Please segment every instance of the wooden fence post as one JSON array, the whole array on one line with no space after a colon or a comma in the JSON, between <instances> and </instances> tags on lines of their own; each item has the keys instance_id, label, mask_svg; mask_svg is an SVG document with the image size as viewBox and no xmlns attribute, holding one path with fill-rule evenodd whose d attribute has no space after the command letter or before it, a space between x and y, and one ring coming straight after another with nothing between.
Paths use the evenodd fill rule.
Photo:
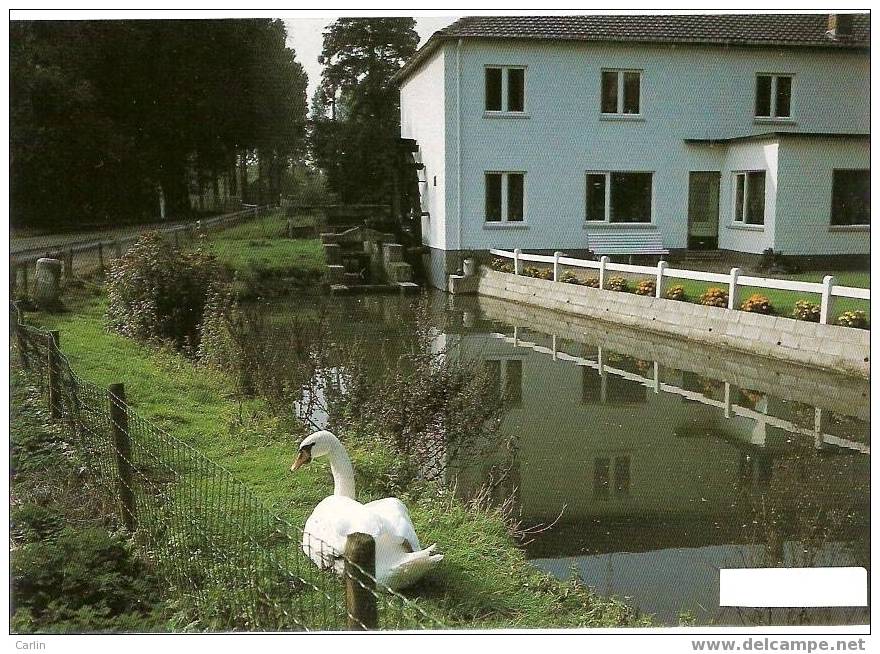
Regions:
<instances>
[{"instance_id":1,"label":"wooden fence post","mask_svg":"<svg viewBox=\"0 0 880 654\"><path fill-rule=\"evenodd\" d=\"M100 273L103 273L105 268L104 264L103 249L103 243L99 241L97 248L98 248L99 270Z\"/></svg>"},{"instance_id":2,"label":"wooden fence post","mask_svg":"<svg viewBox=\"0 0 880 654\"><path fill-rule=\"evenodd\" d=\"M117 478L117 484L123 522L128 532L134 532L137 523L135 499L133 491L133 469L131 463L131 445L128 426L127 410L124 383L110 384L109 390L110 414L114 448L116 452Z\"/></svg>"},{"instance_id":3,"label":"wooden fence post","mask_svg":"<svg viewBox=\"0 0 880 654\"><path fill-rule=\"evenodd\" d=\"M553 281L559 281L560 277L559 272L559 260L562 255L562 253L558 251L555 251L553 257L554 255L553 268Z\"/></svg>"},{"instance_id":4,"label":"wooden fence post","mask_svg":"<svg viewBox=\"0 0 880 654\"><path fill-rule=\"evenodd\" d=\"M122 242L120 238L116 238L113 243L114 247L114 258L119 258L122 256L123 252Z\"/></svg>"},{"instance_id":5,"label":"wooden fence post","mask_svg":"<svg viewBox=\"0 0 880 654\"><path fill-rule=\"evenodd\" d=\"M738 296L739 292L738 287L738 279L741 272L741 268L733 267L730 272L730 276L728 298L728 309L733 310L738 309Z\"/></svg>"},{"instance_id":6,"label":"wooden fence post","mask_svg":"<svg viewBox=\"0 0 880 654\"><path fill-rule=\"evenodd\" d=\"M832 314L834 297L832 294L832 289L835 284L835 277L831 275L826 275L823 280L823 287L821 297L820 322L822 324L828 324Z\"/></svg>"},{"instance_id":7,"label":"wooden fence post","mask_svg":"<svg viewBox=\"0 0 880 654\"><path fill-rule=\"evenodd\" d=\"M56 330L48 331L47 342L47 365L48 387L48 400L51 418L58 419L62 417L61 404L60 373L60 369L58 353L58 348L60 344L60 333Z\"/></svg>"},{"instance_id":8,"label":"wooden fence post","mask_svg":"<svg viewBox=\"0 0 880 654\"><path fill-rule=\"evenodd\" d=\"M73 253L71 249L68 249L64 255L64 277L65 283L69 283L73 277Z\"/></svg>"},{"instance_id":9,"label":"wooden fence post","mask_svg":"<svg viewBox=\"0 0 880 654\"><path fill-rule=\"evenodd\" d=\"M29 290L28 269L31 262L26 262L21 266L23 290L22 297L26 299L29 298Z\"/></svg>"},{"instance_id":10,"label":"wooden fence post","mask_svg":"<svg viewBox=\"0 0 880 654\"><path fill-rule=\"evenodd\" d=\"M375 582L375 541L371 535L360 533L351 533L347 538L345 553L346 608L348 615L348 629L355 631L375 630L378 626L378 613Z\"/></svg>"},{"instance_id":11,"label":"wooden fence post","mask_svg":"<svg viewBox=\"0 0 880 654\"><path fill-rule=\"evenodd\" d=\"M599 278L599 288L604 290L605 286L606 266L609 261L609 257L604 255L600 257Z\"/></svg>"},{"instance_id":12,"label":"wooden fence post","mask_svg":"<svg viewBox=\"0 0 880 654\"><path fill-rule=\"evenodd\" d=\"M521 270L522 265L520 260L521 250L519 247L514 250L514 272L516 275L520 275L522 271Z\"/></svg>"}]
</instances>

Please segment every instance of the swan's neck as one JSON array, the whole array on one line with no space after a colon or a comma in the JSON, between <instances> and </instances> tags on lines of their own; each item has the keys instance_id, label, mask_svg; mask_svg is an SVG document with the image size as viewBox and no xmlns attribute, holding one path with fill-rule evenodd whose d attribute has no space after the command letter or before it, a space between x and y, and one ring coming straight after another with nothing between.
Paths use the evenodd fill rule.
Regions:
<instances>
[{"instance_id":1,"label":"swan's neck","mask_svg":"<svg viewBox=\"0 0 880 654\"><path fill-rule=\"evenodd\" d=\"M345 449L341 443L336 443L332 448L328 454L331 470L334 480L334 495L355 499L355 484L354 471L349 457Z\"/></svg>"}]
</instances>

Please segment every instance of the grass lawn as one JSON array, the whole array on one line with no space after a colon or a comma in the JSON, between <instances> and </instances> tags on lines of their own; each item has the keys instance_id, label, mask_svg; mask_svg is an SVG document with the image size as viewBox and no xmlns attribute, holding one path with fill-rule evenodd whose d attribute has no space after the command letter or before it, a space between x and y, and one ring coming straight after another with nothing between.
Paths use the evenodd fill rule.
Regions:
<instances>
[{"instance_id":1,"label":"grass lawn","mask_svg":"<svg viewBox=\"0 0 880 654\"><path fill-rule=\"evenodd\" d=\"M266 216L211 234L207 238L207 246L217 257L219 261L248 280L284 277L301 277L311 281L323 274L325 262L320 240L313 238L286 238L287 220L282 211L276 211ZM314 216L297 216L292 219L298 227L314 223Z\"/></svg>"},{"instance_id":2,"label":"grass lawn","mask_svg":"<svg viewBox=\"0 0 880 654\"><path fill-rule=\"evenodd\" d=\"M84 378L102 386L124 381L128 398L136 413L156 422L227 469L256 493L266 505L292 522L301 526L316 504L333 491L327 466L319 461L291 475L289 468L304 427L274 415L261 400L247 400L241 405L231 393L232 382L221 372L199 368L177 353L156 350L107 331L104 325L104 297L94 296L65 299L70 309L65 314L31 314L27 321L60 331L61 346L76 371ZM405 593L446 625L462 628L613 626L647 624L650 620L637 616L623 603L595 595L579 584L556 581L529 565L511 537L502 515L495 510L466 505L438 486L420 483L405 489L395 486L395 469L402 464L394 453L378 443L384 442L372 435L342 435L349 449L357 475L359 500L366 501L393 494L407 502L417 532L425 544L436 542L446 559L431 575Z\"/></svg>"}]
</instances>

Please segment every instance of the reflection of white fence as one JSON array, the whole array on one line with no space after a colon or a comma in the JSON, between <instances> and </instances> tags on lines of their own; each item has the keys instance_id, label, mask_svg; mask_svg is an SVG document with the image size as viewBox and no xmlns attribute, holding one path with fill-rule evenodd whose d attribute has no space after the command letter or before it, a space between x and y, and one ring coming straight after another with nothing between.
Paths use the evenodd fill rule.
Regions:
<instances>
[{"instance_id":1,"label":"reflection of white fence","mask_svg":"<svg viewBox=\"0 0 880 654\"><path fill-rule=\"evenodd\" d=\"M664 284L667 279L683 279L723 284L728 287L728 309L736 309L739 305L738 294L741 287L753 287L818 294L821 298L820 323L827 325L832 315L834 297L844 297L870 301L870 289L842 286L836 285L834 276L826 275L821 283L747 276L741 274L740 268L732 268L730 273L715 273L682 269L669 268L667 262L661 260L656 267L610 262L609 257L603 256L597 261L571 258L558 251L551 255L525 254L518 248L512 251L491 249L490 253L496 256L513 259L514 265L514 274L522 274L522 261L553 264L553 281L560 281L560 266L567 266L598 270L599 288L606 288L606 271L648 275L656 280L655 296L661 298L664 291Z\"/></svg>"},{"instance_id":2,"label":"reflection of white fence","mask_svg":"<svg viewBox=\"0 0 880 654\"><path fill-rule=\"evenodd\" d=\"M596 360L568 354L558 349L556 336L552 335L552 346L548 348L519 338L518 328L514 327L514 335L510 336L502 333L492 333L491 336L517 347L527 348L539 353L549 355L555 360L567 361L576 365L596 369L601 377L611 374L645 386L656 393L665 392L723 410L725 418L736 416L752 419L757 423L778 428L790 433L813 438L815 447L820 448L824 443L870 455L870 445L826 433L823 428L827 421L828 412L818 407L814 408L814 429L804 428L788 420L735 404L732 400L732 385L728 382L724 382L724 401L717 400L697 391L688 390L660 380L658 361L652 362L653 374L648 377L605 364L603 347L598 347Z\"/></svg>"}]
</instances>

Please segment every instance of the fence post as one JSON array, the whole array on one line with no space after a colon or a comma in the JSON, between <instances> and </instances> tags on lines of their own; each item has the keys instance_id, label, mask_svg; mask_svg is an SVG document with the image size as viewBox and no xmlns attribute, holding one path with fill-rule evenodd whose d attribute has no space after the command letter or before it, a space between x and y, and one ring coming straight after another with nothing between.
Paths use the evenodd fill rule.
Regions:
<instances>
[{"instance_id":1,"label":"fence post","mask_svg":"<svg viewBox=\"0 0 880 654\"><path fill-rule=\"evenodd\" d=\"M375 541L371 535L360 533L348 534L344 555L345 561L346 608L348 616L348 629L355 631L375 630L378 626L378 613L375 582Z\"/></svg>"},{"instance_id":2,"label":"fence post","mask_svg":"<svg viewBox=\"0 0 880 654\"><path fill-rule=\"evenodd\" d=\"M728 309L733 310L738 309L738 278L741 272L741 268L733 267L730 272L730 276L728 296Z\"/></svg>"},{"instance_id":3,"label":"fence post","mask_svg":"<svg viewBox=\"0 0 880 654\"><path fill-rule=\"evenodd\" d=\"M23 292L22 297L26 299L29 298L29 288L28 271L30 262L26 262L21 265L22 276Z\"/></svg>"},{"instance_id":4,"label":"fence post","mask_svg":"<svg viewBox=\"0 0 880 654\"><path fill-rule=\"evenodd\" d=\"M64 259L64 276L65 282L71 281L73 277L73 253L71 249L69 249L65 252Z\"/></svg>"},{"instance_id":5,"label":"fence post","mask_svg":"<svg viewBox=\"0 0 880 654\"><path fill-rule=\"evenodd\" d=\"M667 266L667 262L663 260L660 260L657 265L657 274L655 286L655 297L659 298L663 297L664 283L664 274Z\"/></svg>"},{"instance_id":6,"label":"fence post","mask_svg":"<svg viewBox=\"0 0 880 654\"><path fill-rule=\"evenodd\" d=\"M104 264L103 249L103 243L99 241L98 246L99 270L99 272L103 273L105 268Z\"/></svg>"},{"instance_id":7,"label":"fence post","mask_svg":"<svg viewBox=\"0 0 880 654\"><path fill-rule=\"evenodd\" d=\"M823 280L823 287L821 297L820 324L828 324L832 314L834 297L832 294L832 290L835 283L835 277L831 275L826 275Z\"/></svg>"},{"instance_id":8,"label":"fence post","mask_svg":"<svg viewBox=\"0 0 880 654\"><path fill-rule=\"evenodd\" d=\"M606 266L609 261L609 257L606 255L600 256L599 279L599 288L601 289L605 288L605 284Z\"/></svg>"},{"instance_id":9,"label":"fence post","mask_svg":"<svg viewBox=\"0 0 880 654\"><path fill-rule=\"evenodd\" d=\"M121 239L117 238L114 241L114 254L115 258L120 258L122 255L122 244Z\"/></svg>"},{"instance_id":10,"label":"fence post","mask_svg":"<svg viewBox=\"0 0 880 654\"><path fill-rule=\"evenodd\" d=\"M175 229L173 233L174 233L174 238L175 248L178 249L180 248L179 235L179 230Z\"/></svg>"},{"instance_id":11,"label":"fence post","mask_svg":"<svg viewBox=\"0 0 880 654\"><path fill-rule=\"evenodd\" d=\"M520 262L521 249L517 247L514 251L514 271L516 275L521 275L521 260Z\"/></svg>"},{"instance_id":12,"label":"fence post","mask_svg":"<svg viewBox=\"0 0 880 654\"><path fill-rule=\"evenodd\" d=\"M124 384L120 383L110 384L109 393L111 426L116 457L117 473L117 484L123 522L128 532L134 532L136 525L136 509L132 483L131 446L128 424L127 409Z\"/></svg>"},{"instance_id":13,"label":"fence post","mask_svg":"<svg viewBox=\"0 0 880 654\"><path fill-rule=\"evenodd\" d=\"M559 281L560 276L559 273L559 260L562 253L558 251L555 251L553 257L554 255L553 268L553 281Z\"/></svg>"},{"instance_id":14,"label":"fence post","mask_svg":"<svg viewBox=\"0 0 880 654\"><path fill-rule=\"evenodd\" d=\"M287 221L287 238L289 239L293 238L293 231L292 218L288 218Z\"/></svg>"},{"instance_id":15,"label":"fence post","mask_svg":"<svg viewBox=\"0 0 880 654\"><path fill-rule=\"evenodd\" d=\"M48 400L50 411L50 415L52 419L58 419L62 417L60 397L61 399L60 384L60 369L58 357L58 347L60 343L60 333L56 330L48 331L47 340L47 365L48 387Z\"/></svg>"}]
</instances>

